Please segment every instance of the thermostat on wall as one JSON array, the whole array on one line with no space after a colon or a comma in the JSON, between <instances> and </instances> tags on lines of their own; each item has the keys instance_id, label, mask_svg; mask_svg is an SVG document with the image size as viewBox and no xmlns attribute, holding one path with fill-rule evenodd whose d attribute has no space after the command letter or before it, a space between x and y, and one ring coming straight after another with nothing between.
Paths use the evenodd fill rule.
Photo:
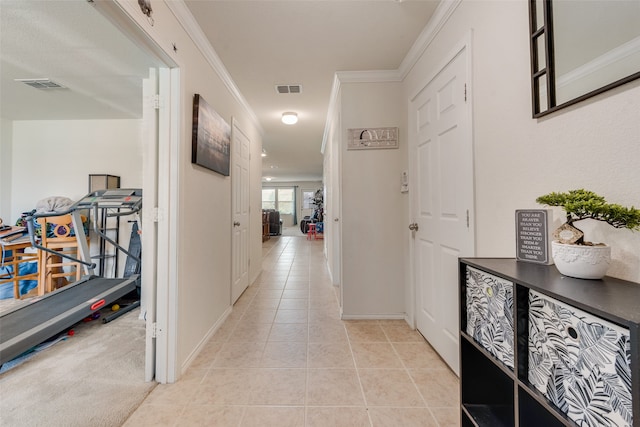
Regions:
<instances>
[{"instance_id":1,"label":"thermostat on wall","mask_svg":"<svg viewBox=\"0 0 640 427\"><path fill-rule=\"evenodd\" d=\"M383 149L398 148L398 127L386 127L382 128L368 128L348 129L348 150L373 149Z\"/></svg>"}]
</instances>

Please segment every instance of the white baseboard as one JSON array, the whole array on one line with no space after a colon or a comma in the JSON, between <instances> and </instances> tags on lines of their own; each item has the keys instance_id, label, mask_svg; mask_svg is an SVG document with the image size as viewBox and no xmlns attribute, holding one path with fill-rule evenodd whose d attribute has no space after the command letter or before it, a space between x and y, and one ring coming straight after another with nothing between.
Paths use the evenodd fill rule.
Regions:
<instances>
[{"instance_id":1,"label":"white baseboard","mask_svg":"<svg viewBox=\"0 0 640 427\"><path fill-rule=\"evenodd\" d=\"M203 349L205 345L209 340L220 328L222 326L233 310L232 306L229 306L218 320L212 327L191 353L185 360L181 367L181 376L184 374Z\"/></svg>"},{"instance_id":2,"label":"white baseboard","mask_svg":"<svg viewBox=\"0 0 640 427\"><path fill-rule=\"evenodd\" d=\"M355 315L349 315L342 313L340 318L343 320L406 320L406 316L405 313L389 314L377 314Z\"/></svg>"}]
</instances>

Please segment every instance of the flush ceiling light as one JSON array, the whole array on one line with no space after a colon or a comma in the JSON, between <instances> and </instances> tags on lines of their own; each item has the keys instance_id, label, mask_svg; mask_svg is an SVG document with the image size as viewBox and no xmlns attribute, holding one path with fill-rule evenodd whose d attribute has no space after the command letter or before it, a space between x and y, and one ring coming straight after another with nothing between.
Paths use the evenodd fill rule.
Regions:
<instances>
[{"instance_id":1,"label":"flush ceiling light","mask_svg":"<svg viewBox=\"0 0 640 427\"><path fill-rule=\"evenodd\" d=\"M298 119L297 113L293 112L286 112L282 114L282 121L284 124L291 125L297 123Z\"/></svg>"}]
</instances>

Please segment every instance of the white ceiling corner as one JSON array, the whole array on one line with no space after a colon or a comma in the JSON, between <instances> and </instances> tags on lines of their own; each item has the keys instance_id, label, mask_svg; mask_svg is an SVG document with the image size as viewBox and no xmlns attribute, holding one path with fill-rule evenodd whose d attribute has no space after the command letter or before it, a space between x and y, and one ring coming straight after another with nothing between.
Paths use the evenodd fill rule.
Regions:
<instances>
[{"instance_id":1,"label":"white ceiling corner","mask_svg":"<svg viewBox=\"0 0 640 427\"><path fill-rule=\"evenodd\" d=\"M340 81L401 81L430 41L428 33L439 30L439 24L430 21L432 16L447 18L461 0L421 0L400 2L389 0L275 0L172 0L165 3L257 128L269 157L262 159L264 176L272 176L274 181L321 181L323 170L322 153L336 105ZM147 76L150 64L161 65L135 45L89 3L81 0L1 0L0 52L2 85L1 116L10 120L41 119L139 117L141 112L141 80ZM42 91L18 84L12 79L48 77L69 88L60 90L52 101L42 97ZM305 89L299 94L277 94L274 84L298 83ZM283 126L280 120L283 111L297 111L300 121L294 126Z\"/></svg>"}]
</instances>

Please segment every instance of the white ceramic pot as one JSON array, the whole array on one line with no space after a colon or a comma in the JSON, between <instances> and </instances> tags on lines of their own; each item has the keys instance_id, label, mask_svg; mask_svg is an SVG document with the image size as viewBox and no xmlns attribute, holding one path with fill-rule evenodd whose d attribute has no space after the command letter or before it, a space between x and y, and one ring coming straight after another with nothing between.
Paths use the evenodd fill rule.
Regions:
<instances>
[{"instance_id":1,"label":"white ceramic pot","mask_svg":"<svg viewBox=\"0 0 640 427\"><path fill-rule=\"evenodd\" d=\"M584 279L600 279L605 276L611 261L611 247L606 245L593 246L565 244L554 241L552 244L552 255L556 266L560 273L567 276Z\"/></svg>"}]
</instances>

